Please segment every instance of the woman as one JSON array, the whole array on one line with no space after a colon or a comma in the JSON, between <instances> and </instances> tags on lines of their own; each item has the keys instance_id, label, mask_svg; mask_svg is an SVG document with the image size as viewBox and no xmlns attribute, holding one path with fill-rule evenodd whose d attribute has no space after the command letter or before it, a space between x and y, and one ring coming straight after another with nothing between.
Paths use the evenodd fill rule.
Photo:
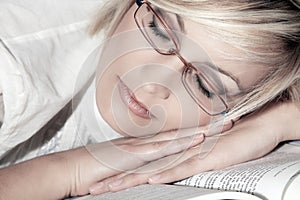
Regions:
<instances>
[{"instance_id":1,"label":"woman","mask_svg":"<svg viewBox=\"0 0 300 200\"><path fill-rule=\"evenodd\" d=\"M94 33L101 29L100 25L104 27L109 37L103 48L96 77L97 88L92 84L79 80L75 85L84 93L74 97L74 107L75 119L90 121L87 116L93 111L94 102L98 119L112 134L111 138L117 137L113 130L126 136L145 136L163 132L153 137L141 138L124 138L105 143L101 143L36 158L1 170L1 196L12 199L20 197L46 199L55 199L68 196L83 195L90 192L94 194L104 192L110 189L114 191L134 185L147 182L149 177L152 183L174 181L190 176L201 171L215 169L257 158L269 152L281 141L299 139L297 128L298 113L296 109L299 96L299 25L299 11L290 1L284 1L274 5L265 1L261 4L222 5L218 0L218 9L211 3L192 5L185 2L181 6L175 2L119 2L109 1L95 26ZM204 152L206 157L199 157L199 150L203 137L203 132L208 136L223 132L225 133ZM264 13L273 11L272 5L287 11L281 15L267 20ZM277 127L275 131L269 127L273 120L280 120L278 124L290 122L293 126ZM248 115L267 103L271 103L263 112L255 115ZM126 170L132 170L138 167L141 173L126 176ZM222 21L207 15L216 10L215 17L222 11ZM282 17L289 22L275 26ZM89 143L83 134L79 135L82 143ZM194 166L187 172L182 172L185 165ZM257 138L261 137L262 130L265 138L258 145ZM78 132L91 125L86 122L86 127L78 126ZM263 15L257 15L257 7L263 10ZM90 56L92 61L87 64L93 64L97 57ZM85 110L85 105L92 105L92 110ZM233 26L237 26L241 29L231 32ZM282 115L282 110L288 112L289 116ZM81 77L88 77L89 73L82 73ZM165 171L158 176L151 177L161 171ZM196 137L190 136L196 132L200 133ZM264 122L258 127L256 121ZM150 164L150 172L148 162L158 160ZM135 176L134 180L129 181L131 176ZM6 126L5 119L1 129ZM211 122L219 126L210 126ZM33 191L28 188L40 188ZM139 74L144 79L137 79ZM127 40L130 36L135 40ZM237 150L240 156L235 156ZM185 154L180 153L185 150Z\"/></svg>"},{"instance_id":2,"label":"woman","mask_svg":"<svg viewBox=\"0 0 300 200\"><path fill-rule=\"evenodd\" d=\"M225 127L230 127L230 121L236 121L240 116L244 116L260 108L268 103L299 101L299 57L300 53L299 40L299 6L297 2L287 1L271 2L259 1L249 4L242 2L209 2L205 1L190 3L175 1L136 1L136 7L131 7L122 20L116 16L105 14L99 16L94 26L94 33L106 25L101 17L111 18L113 23L108 24L108 33L118 37L122 33L131 31L137 26L144 38L156 52L136 53L129 49L138 47L126 43L126 50L113 57L113 51L104 51L103 57L115 58L110 66L110 70L103 69L98 73L99 85L97 89L98 94L108 89L100 81L107 79L114 80L105 96L110 98L97 98L100 111L112 127L120 132L142 133L141 129L135 131L127 126L114 121L119 119L107 102L115 102L113 86L118 85L118 80L123 85L127 86L122 79L133 76L147 74L148 78L153 73L152 79L157 85L146 84L143 80L130 83L130 79L126 82L136 88L132 95L142 106L142 110L146 110L154 104L165 105L166 100L169 104L163 107L166 116L176 116L176 98L180 99L180 110L196 110L200 117L188 112L189 118L196 118L193 125L179 121L167 119L163 120L158 117L149 117L151 124L131 116L127 121L133 120L132 124L140 122L140 126L155 127L155 120L166 121L161 131L177 129L178 123L183 129L190 126L205 127L212 120L221 120L215 116L225 114L221 119ZM215 169L262 156L275 147L279 142L298 138L296 128L292 138L287 135L277 135L278 130L269 129L270 135L264 134L265 139L269 139L270 143L256 146L249 155L236 156L235 159L225 160L218 165L214 159L222 157L220 153L222 148L218 149L218 144L208 158L202 160L198 158L199 151L189 150L191 154L184 158L185 162L179 166L177 162L168 168L176 167L150 179L154 183L162 183L175 181L205 170ZM99 192L110 190L114 191L148 181L149 173L144 173L141 168L138 174L130 175L125 174L106 180L106 184L111 183L109 188L101 182ZM185 104L194 105L179 95L179 86L170 87L165 80L180 80L166 69L164 75L163 65L173 64L181 77L183 85L199 108L189 108ZM109 13L123 13L131 4L125 1L120 8L106 8ZM130 33L123 37L129 39L131 34L140 48L149 48L139 38L138 33ZM153 90L160 100L150 101L146 97L149 93L153 96ZM220 75L206 69L216 65L215 71L219 71ZM140 67L140 71L132 66L141 66L145 62L149 62L149 66ZM107 43L112 49L115 44L112 37ZM226 141L233 135L225 135L219 139ZM235 148L231 147L232 151L241 152L237 147L242 147L242 143ZM270 16L279 6L283 10ZM216 79L223 83L222 87L218 87ZM203 169L203 163L213 163ZM193 166L191 170L186 171L186 165ZM174 59L180 60L177 68ZM120 2L110 2L112 7ZM126 66L126 60L130 60L130 66ZM184 118L184 111L178 112ZM135 22L128 21L134 16ZM244 143L250 142L251 135ZM185 37L193 38L192 42ZM196 81L192 79L196 73ZM137 57L143 61L138 62ZM159 67L154 65L159 62ZM158 78L158 73L163 74ZM229 78L223 76L229 74ZM296 113L298 107L294 107ZM93 189L97 190L97 184ZM127 106L130 111L134 110ZM214 162L208 161L213 158ZM195 57L194 52L198 53Z\"/></svg>"}]
</instances>

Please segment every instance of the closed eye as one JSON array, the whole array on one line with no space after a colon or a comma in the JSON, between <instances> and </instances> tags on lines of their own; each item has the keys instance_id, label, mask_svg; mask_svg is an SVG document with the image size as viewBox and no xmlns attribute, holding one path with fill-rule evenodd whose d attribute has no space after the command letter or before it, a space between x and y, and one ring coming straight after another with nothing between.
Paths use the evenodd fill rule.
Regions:
<instances>
[{"instance_id":1,"label":"closed eye","mask_svg":"<svg viewBox=\"0 0 300 200\"><path fill-rule=\"evenodd\" d=\"M155 36L158 36L163 39L167 41L170 41L171 40L169 36L166 32L165 29L158 25L157 19L153 14L153 18L152 21L148 22L150 23L148 24Z\"/></svg>"},{"instance_id":2,"label":"closed eye","mask_svg":"<svg viewBox=\"0 0 300 200\"><path fill-rule=\"evenodd\" d=\"M215 95L215 93L210 90L209 90L207 86L199 76L200 75L195 74L194 77L195 75L195 79L198 85L199 89L204 95L210 99L212 99Z\"/></svg>"}]
</instances>

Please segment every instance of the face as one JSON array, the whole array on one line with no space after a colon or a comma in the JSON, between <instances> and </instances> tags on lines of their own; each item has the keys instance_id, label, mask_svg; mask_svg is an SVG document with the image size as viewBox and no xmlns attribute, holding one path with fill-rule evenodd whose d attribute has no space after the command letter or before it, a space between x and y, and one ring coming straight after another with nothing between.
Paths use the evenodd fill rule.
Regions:
<instances>
[{"instance_id":1,"label":"face","mask_svg":"<svg viewBox=\"0 0 300 200\"><path fill-rule=\"evenodd\" d=\"M160 15L174 32L179 51L171 55L164 55L156 51L151 43L144 38L152 34L151 38L158 37L155 43L169 48L170 40L166 39L166 32L159 28L160 24L151 17L140 23L149 29L144 36L139 29L134 19L134 13L138 6L134 4L124 17L112 36L104 45L97 73L97 79L96 100L99 111L107 123L115 130L123 135L138 136L144 136L172 130L194 128L208 129L210 124L223 115L212 115L207 111L213 108L218 109L217 101L211 101L212 98L222 99L228 108L232 107L240 98L242 93L255 84L268 71L262 66L249 62L236 60L231 58L244 56L242 52L234 47L211 36L209 32L201 25L154 7L155 11ZM191 67L200 74L190 73ZM142 13L142 18L146 18L147 16ZM196 92L197 100L193 96ZM197 88L189 91L188 88ZM226 55L232 55L229 59Z\"/></svg>"}]
</instances>

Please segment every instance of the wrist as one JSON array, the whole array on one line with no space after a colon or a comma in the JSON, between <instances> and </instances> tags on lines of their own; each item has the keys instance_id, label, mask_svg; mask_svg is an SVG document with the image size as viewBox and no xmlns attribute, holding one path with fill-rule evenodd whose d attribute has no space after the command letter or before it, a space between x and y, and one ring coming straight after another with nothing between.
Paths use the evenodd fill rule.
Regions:
<instances>
[{"instance_id":1,"label":"wrist","mask_svg":"<svg viewBox=\"0 0 300 200\"><path fill-rule=\"evenodd\" d=\"M50 198L57 199L64 198L68 196L69 196L69 190L70 180L68 176L67 175L69 170L66 163L65 157L60 154L62 153L55 153L49 155L43 156L39 158L37 158L37 164L41 167L37 167L38 171L40 170L41 177L37 177L37 179L40 179L40 186L36 187L43 193L39 194L42 196L47 196L47 198L52 197ZM43 191L47 191L44 194Z\"/></svg>"},{"instance_id":2,"label":"wrist","mask_svg":"<svg viewBox=\"0 0 300 200\"><path fill-rule=\"evenodd\" d=\"M101 169L103 168L99 162L89 153L85 147L78 148L63 152L61 152L61 156L64 158L65 164L65 168L66 170L63 177L68 180L67 187L68 185L67 191L68 196L78 196L85 195L89 193L89 187L96 182L101 178Z\"/></svg>"},{"instance_id":3,"label":"wrist","mask_svg":"<svg viewBox=\"0 0 300 200\"><path fill-rule=\"evenodd\" d=\"M282 116L280 118L281 122L280 123L282 127L281 130L282 137L282 141L295 140L300 140L300 123L297 122L300 122L300 105L299 103L289 102L287 103L282 103L280 106L278 115Z\"/></svg>"},{"instance_id":4,"label":"wrist","mask_svg":"<svg viewBox=\"0 0 300 200\"><path fill-rule=\"evenodd\" d=\"M82 187L80 183L79 183L82 171L85 171L84 167L87 162L86 158L85 160L86 154L85 156L86 152L83 148L75 148L77 149L73 149L59 153L62 158L63 158L63 163L60 164L64 165L63 169L65 170L60 173L64 176L59 177L62 178L66 180L68 182L64 183L66 186L65 193L69 196L74 196L87 194L87 189L86 191L82 191Z\"/></svg>"}]
</instances>

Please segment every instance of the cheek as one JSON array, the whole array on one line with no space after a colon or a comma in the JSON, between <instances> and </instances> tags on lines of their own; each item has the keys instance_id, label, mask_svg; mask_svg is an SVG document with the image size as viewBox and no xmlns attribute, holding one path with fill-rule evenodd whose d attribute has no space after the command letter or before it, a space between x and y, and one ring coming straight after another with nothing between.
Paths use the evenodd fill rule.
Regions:
<instances>
[{"instance_id":1,"label":"cheek","mask_svg":"<svg viewBox=\"0 0 300 200\"><path fill-rule=\"evenodd\" d=\"M151 112L156 116L156 120L160 121L164 123L162 130L163 131L178 129L183 129L197 127L205 127L212 122L212 117L205 113L192 99L185 91L175 90L173 89L169 95L167 99L162 100L156 96L156 98L147 93L142 90L137 91L137 95L142 101L151 106Z\"/></svg>"},{"instance_id":2,"label":"cheek","mask_svg":"<svg viewBox=\"0 0 300 200\"><path fill-rule=\"evenodd\" d=\"M201 108L199 108L197 104L193 102L188 102L186 101L176 107L174 104L176 103L170 103L168 108L169 112L169 118L168 120L172 125L175 129L178 128L184 128L200 127L204 127L210 124L212 119L209 115L204 112Z\"/></svg>"},{"instance_id":3,"label":"cheek","mask_svg":"<svg viewBox=\"0 0 300 200\"><path fill-rule=\"evenodd\" d=\"M191 109L189 108L182 112L182 108L181 107L179 112L173 109L175 108L171 107L169 110L169 117L166 124L166 130L188 129L192 132L194 129L199 131L200 130L205 132L205 133L209 132L210 125L215 122L213 118L205 113L200 109L193 109L193 111L191 112L187 112Z\"/></svg>"}]
</instances>

